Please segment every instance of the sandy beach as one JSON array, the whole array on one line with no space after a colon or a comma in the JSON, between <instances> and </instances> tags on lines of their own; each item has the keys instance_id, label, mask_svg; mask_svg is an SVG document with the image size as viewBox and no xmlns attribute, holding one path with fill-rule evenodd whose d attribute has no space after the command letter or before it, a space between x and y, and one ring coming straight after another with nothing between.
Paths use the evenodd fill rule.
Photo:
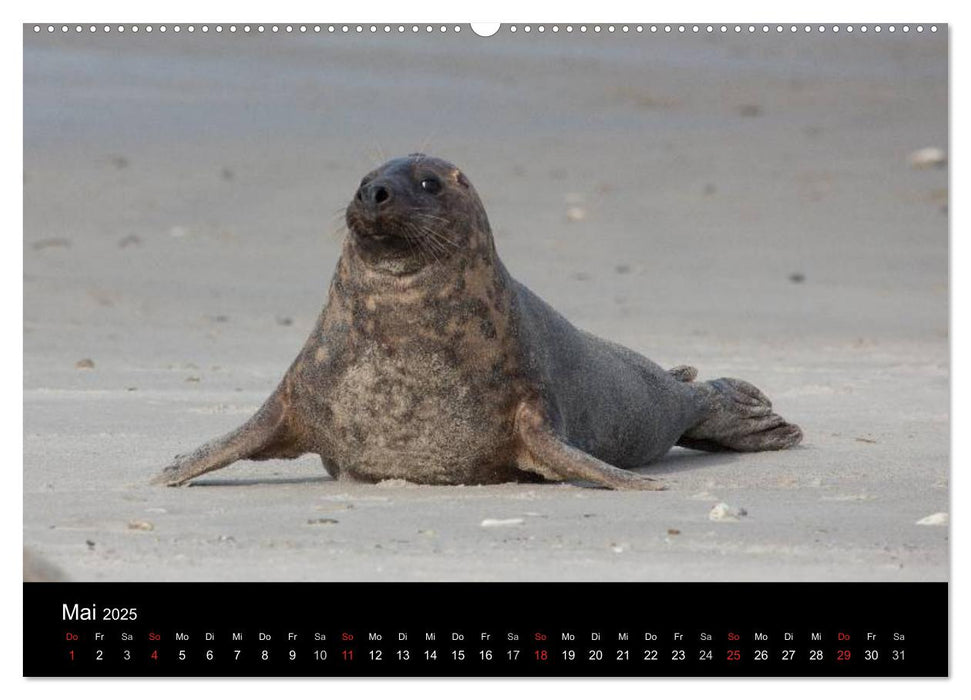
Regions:
<instances>
[{"instance_id":1,"label":"sandy beach","mask_svg":"<svg viewBox=\"0 0 971 700\"><path fill-rule=\"evenodd\" d=\"M24 545L78 580L947 580L950 527L916 522L949 510L948 176L947 167L913 167L914 150L947 147L947 33L880 35L500 35L480 39L464 27L460 34L158 35L24 34ZM568 485L429 487L396 482L368 485L332 481L312 454L295 461L241 462L179 490L150 486L148 480L174 456L245 421L275 386L314 325L340 251L343 210L362 175L389 157L418 150L457 163L474 183L488 211L500 255L511 272L581 328L626 345L665 366L693 364L703 378L742 377L766 391L780 414L803 427L805 443L791 451L740 455L675 450L644 472L665 479L666 492L614 492ZM736 520L711 520L709 511L720 502L747 512Z\"/></svg>"}]
</instances>

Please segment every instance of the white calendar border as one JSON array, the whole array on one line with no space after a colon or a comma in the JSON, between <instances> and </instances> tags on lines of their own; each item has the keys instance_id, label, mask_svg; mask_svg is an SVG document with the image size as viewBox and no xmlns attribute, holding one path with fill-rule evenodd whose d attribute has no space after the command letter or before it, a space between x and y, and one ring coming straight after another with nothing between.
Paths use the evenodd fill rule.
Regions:
<instances>
[{"instance_id":1,"label":"white calendar border","mask_svg":"<svg viewBox=\"0 0 971 700\"><path fill-rule=\"evenodd\" d=\"M731 4L703 1L662 6L612 0L570 4L526 3L521 0L495 0L487 4L438 0L412 5L384 0L362 3L330 4L276 0L271 4L251 2L205 3L195 0L174 0L151 7L118 0L58 1L26 3L4 11L2 52L3 94L16 95L17 108L3 111L3 209L5 227L2 282L4 319L8 328L22 328L23 293L22 218L22 23L47 21L204 22L260 17L287 20L450 22L464 24L470 21L569 22L649 19L653 22L773 21L827 23L951 22L951 123L970 123L968 80L971 30L956 17L951 3L936 0L851 3L821 0L799 8L767 0L738 0ZM173 692L191 697L229 692L237 700L261 698L270 693L359 698L405 694L431 699L493 700L497 694L516 697L552 695L558 700L596 696L633 697L732 693L756 699L846 697L877 692L888 698L909 698L927 692L950 697L968 696L971 668L965 660L971 659L968 589L969 557L967 519L953 505L967 502L971 448L953 439L967 423L969 391L967 365L956 358L969 356L968 315L968 245L959 235L951 236L952 445L951 541L966 545L951 551L951 681L855 680L651 680L539 680L474 682L453 680L405 681L381 680L168 680L153 682L126 680L42 681L22 679L22 631L18 638L15 624L6 625L0 637L0 658L4 684L19 696L73 700L80 694L109 698L169 699ZM3 567L3 600L19 602L12 614L23 620L20 568L22 541L22 461L6 460L15 473L13 483L4 489ZM8 373L3 377L3 445L23 445L22 356L23 338L6 336L0 350ZM951 231L969 231L963 211L968 179L957 177L968 150L962 133L951 133Z\"/></svg>"}]
</instances>

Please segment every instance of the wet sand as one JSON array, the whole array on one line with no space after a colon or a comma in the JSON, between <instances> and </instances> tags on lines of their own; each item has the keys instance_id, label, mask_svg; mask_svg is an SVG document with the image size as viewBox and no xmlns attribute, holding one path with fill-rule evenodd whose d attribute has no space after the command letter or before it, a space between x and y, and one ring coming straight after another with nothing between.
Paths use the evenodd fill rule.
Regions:
<instances>
[{"instance_id":1,"label":"wet sand","mask_svg":"<svg viewBox=\"0 0 971 700\"><path fill-rule=\"evenodd\" d=\"M471 36L455 36L24 36L24 544L79 580L946 580L949 527L916 525L923 517L948 510L949 379L947 292L947 169L911 167L907 156L920 147L947 148L946 36ZM619 493L571 486L420 487L402 483L358 485L330 481L316 457L234 465L182 490L150 487L147 480L173 456L239 424L268 396L313 326L339 253L342 210L362 175L385 158L418 150L440 155L462 166L486 203L499 251L510 271L582 328L627 345L663 365L694 364L704 377L741 376L766 391L781 414L804 427L805 443L790 452L741 455L676 451L646 471L667 481L667 492ZM738 522L710 521L709 510L720 501L748 511ZM522 521L482 528L485 519Z\"/></svg>"}]
</instances>

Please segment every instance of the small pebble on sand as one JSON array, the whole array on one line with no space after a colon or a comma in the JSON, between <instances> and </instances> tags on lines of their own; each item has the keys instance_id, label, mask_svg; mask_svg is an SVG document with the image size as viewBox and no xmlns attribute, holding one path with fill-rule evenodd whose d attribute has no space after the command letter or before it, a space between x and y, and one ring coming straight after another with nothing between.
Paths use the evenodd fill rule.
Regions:
<instances>
[{"instance_id":1,"label":"small pebble on sand","mask_svg":"<svg viewBox=\"0 0 971 700\"><path fill-rule=\"evenodd\" d=\"M128 529L133 530L146 531L150 531L154 530L154 526L151 522L143 520L132 520L128 522Z\"/></svg>"},{"instance_id":2,"label":"small pebble on sand","mask_svg":"<svg viewBox=\"0 0 971 700\"><path fill-rule=\"evenodd\" d=\"M909 155L908 160L912 168L917 169L942 168L947 164L947 153L942 149L934 147L926 147L914 151Z\"/></svg>"},{"instance_id":3,"label":"small pebble on sand","mask_svg":"<svg viewBox=\"0 0 971 700\"><path fill-rule=\"evenodd\" d=\"M49 238L36 241L32 244L33 249L38 250L42 250L48 248L70 248L72 244L71 240L64 238Z\"/></svg>"},{"instance_id":4,"label":"small pebble on sand","mask_svg":"<svg viewBox=\"0 0 971 700\"><path fill-rule=\"evenodd\" d=\"M925 517L915 522L917 525L932 526L946 526L949 522L949 514L945 512L938 512Z\"/></svg>"},{"instance_id":5,"label":"small pebble on sand","mask_svg":"<svg viewBox=\"0 0 971 700\"><path fill-rule=\"evenodd\" d=\"M85 358L80 360L75 363L75 369L93 369L95 366L94 362L89 358Z\"/></svg>"},{"instance_id":6,"label":"small pebble on sand","mask_svg":"<svg viewBox=\"0 0 971 700\"><path fill-rule=\"evenodd\" d=\"M566 211L566 216L569 221L580 221L586 218L586 210L581 207L575 206L573 207L569 207Z\"/></svg>"},{"instance_id":7,"label":"small pebble on sand","mask_svg":"<svg viewBox=\"0 0 971 700\"><path fill-rule=\"evenodd\" d=\"M337 524L340 522L336 519L330 518L315 518L313 519L308 519L307 522L308 525L326 525Z\"/></svg>"},{"instance_id":8,"label":"small pebble on sand","mask_svg":"<svg viewBox=\"0 0 971 700\"><path fill-rule=\"evenodd\" d=\"M723 502L714 506L710 511L708 516L711 521L737 521L748 514L745 509L733 507Z\"/></svg>"},{"instance_id":9,"label":"small pebble on sand","mask_svg":"<svg viewBox=\"0 0 971 700\"><path fill-rule=\"evenodd\" d=\"M512 518L508 519L484 519L481 523L481 527L487 528L494 527L505 527L522 525L524 522L524 518Z\"/></svg>"}]
</instances>

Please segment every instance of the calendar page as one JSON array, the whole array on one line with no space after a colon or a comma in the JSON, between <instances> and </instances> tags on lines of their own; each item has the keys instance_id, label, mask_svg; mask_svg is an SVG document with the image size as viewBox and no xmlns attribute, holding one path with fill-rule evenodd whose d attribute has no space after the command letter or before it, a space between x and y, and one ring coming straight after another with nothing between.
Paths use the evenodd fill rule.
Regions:
<instances>
[{"instance_id":1,"label":"calendar page","mask_svg":"<svg viewBox=\"0 0 971 700\"><path fill-rule=\"evenodd\" d=\"M947 676L950 478L948 27L947 23L231 23L28 23L23 26L23 433L24 676Z\"/></svg>"}]
</instances>

